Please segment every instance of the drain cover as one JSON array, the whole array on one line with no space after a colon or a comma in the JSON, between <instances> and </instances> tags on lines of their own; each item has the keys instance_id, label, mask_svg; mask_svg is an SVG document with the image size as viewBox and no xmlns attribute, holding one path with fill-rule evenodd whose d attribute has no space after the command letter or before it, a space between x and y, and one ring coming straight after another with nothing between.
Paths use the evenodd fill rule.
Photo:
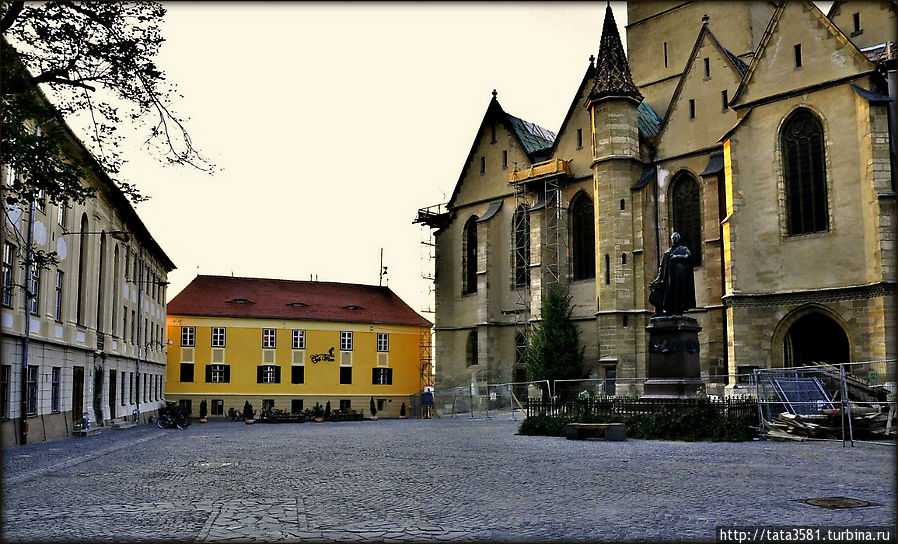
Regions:
<instances>
[{"instance_id":1,"label":"drain cover","mask_svg":"<svg viewBox=\"0 0 898 544\"><path fill-rule=\"evenodd\" d=\"M871 506L878 506L878 504L868 501L845 497L825 497L819 498L798 499L797 501L810 505L831 509L838 509L855 508Z\"/></svg>"}]
</instances>

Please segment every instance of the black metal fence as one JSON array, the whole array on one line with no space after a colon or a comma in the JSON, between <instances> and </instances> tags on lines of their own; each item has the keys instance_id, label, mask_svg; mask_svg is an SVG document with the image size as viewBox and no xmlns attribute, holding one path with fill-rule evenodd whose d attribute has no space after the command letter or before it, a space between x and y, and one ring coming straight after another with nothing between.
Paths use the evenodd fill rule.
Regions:
<instances>
[{"instance_id":1,"label":"black metal fence","mask_svg":"<svg viewBox=\"0 0 898 544\"><path fill-rule=\"evenodd\" d=\"M552 400L532 399L527 400L527 417L539 415L568 416L589 415L598 418L625 417L660 412L675 412L688 409L701 408L712 410L722 416L745 417L758 417L758 405L757 400L750 398L703 399L651 398L597 397L589 399Z\"/></svg>"}]
</instances>

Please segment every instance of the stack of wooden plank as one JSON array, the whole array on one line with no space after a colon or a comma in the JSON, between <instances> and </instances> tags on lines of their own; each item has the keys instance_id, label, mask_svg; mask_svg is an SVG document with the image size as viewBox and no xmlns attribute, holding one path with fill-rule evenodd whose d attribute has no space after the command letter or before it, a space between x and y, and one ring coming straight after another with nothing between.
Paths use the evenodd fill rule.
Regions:
<instances>
[{"instance_id":1,"label":"stack of wooden plank","mask_svg":"<svg viewBox=\"0 0 898 544\"><path fill-rule=\"evenodd\" d=\"M787 412L780 413L774 420L767 422L766 439L782 441L787 440L802 441L810 438L839 439L843 437L841 406L833 410L823 410L820 414L798 415ZM846 411L850 418L852 434L855 439L889 439L895 437L895 428L896 406L894 402L886 403L851 403ZM845 437L848 437L848 420L845 420Z\"/></svg>"}]
</instances>

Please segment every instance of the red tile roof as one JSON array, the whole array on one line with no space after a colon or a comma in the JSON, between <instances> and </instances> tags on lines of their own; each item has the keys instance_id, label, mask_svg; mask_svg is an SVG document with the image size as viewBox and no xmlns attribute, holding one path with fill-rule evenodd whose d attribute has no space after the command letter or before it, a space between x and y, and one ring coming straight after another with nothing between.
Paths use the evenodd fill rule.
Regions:
<instances>
[{"instance_id":1,"label":"red tile roof","mask_svg":"<svg viewBox=\"0 0 898 544\"><path fill-rule=\"evenodd\" d=\"M396 324L429 327L431 323L418 314L387 287L342 283L199 275L166 305L168 315L289 319L368 323Z\"/></svg>"}]
</instances>

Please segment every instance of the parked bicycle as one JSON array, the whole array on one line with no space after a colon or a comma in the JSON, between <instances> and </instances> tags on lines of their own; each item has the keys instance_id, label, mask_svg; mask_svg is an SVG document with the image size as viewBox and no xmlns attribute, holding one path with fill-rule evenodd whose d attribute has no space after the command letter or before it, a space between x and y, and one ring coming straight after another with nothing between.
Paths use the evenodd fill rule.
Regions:
<instances>
[{"instance_id":1,"label":"parked bicycle","mask_svg":"<svg viewBox=\"0 0 898 544\"><path fill-rule=\"evenodd\" d=\"M188 416L183 410L172 403L166 403L166 406L160 409L156 422L159 427L163 429L175 428L183 430L190 426L191 422Z\"/></svg>"}]
</instances>

